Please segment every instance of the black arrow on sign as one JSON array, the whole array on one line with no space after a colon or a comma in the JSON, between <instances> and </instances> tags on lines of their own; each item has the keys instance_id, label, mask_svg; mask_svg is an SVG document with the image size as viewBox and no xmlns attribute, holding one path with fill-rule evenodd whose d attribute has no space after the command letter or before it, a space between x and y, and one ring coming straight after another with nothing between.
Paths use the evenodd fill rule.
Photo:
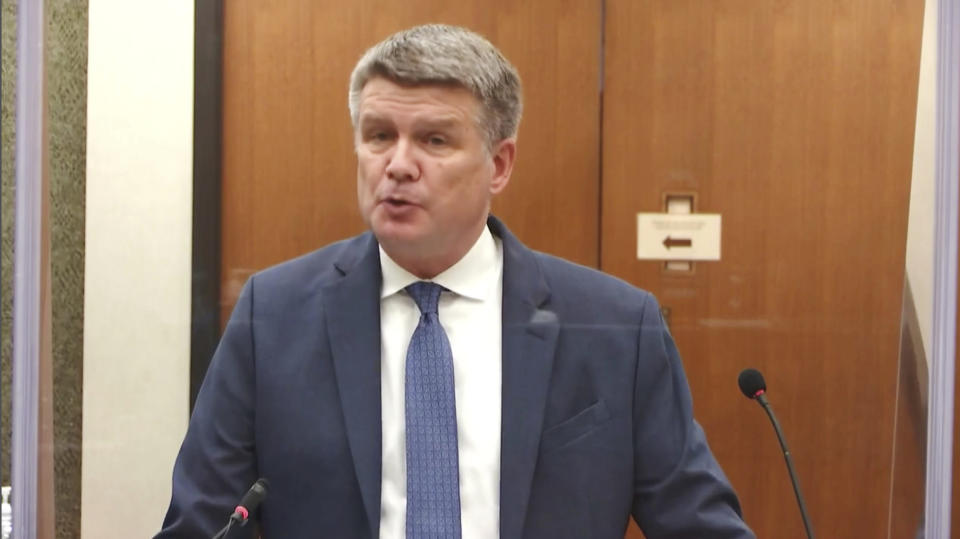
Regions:
<instances>
[{"instance_id":1,"label":"black arrow on sign","mask_svg":"<svg viewBox=\"0 0 960 539\"><path fill-rule=\"evenodd\" d=\"M668 249L672 247L692 247L692 239L674 239L669 236L663 241L663 245Z\"/></svg>"}]
</instances>

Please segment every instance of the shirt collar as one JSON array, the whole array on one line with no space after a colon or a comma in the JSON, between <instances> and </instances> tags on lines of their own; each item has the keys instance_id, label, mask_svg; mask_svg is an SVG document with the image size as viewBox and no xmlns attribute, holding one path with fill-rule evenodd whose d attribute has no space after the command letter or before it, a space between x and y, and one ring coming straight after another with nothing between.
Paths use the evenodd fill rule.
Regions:
<instances>
[{"instance_id":1,"label":"shirt collar","mask_svg":"<svg viewBox=\"0 0 960 539\"><path fill-rule=\"evenodd\" d=\"M486 226L472 247L458 262L429 281L434 282L463 297L480 300L485 299L499 280L502 270L502 252L497 241ZM402 290L411 284L422 280L398 265L380 246L380 259L382 275L381 300Z\"/></svg>"}]
</instances>

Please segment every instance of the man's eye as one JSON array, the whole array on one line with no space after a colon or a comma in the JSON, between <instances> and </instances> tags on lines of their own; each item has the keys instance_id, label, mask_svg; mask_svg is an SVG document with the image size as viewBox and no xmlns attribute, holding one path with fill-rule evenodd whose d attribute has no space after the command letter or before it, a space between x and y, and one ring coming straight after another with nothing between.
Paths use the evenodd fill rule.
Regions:
<instances>
[{"instance_id":1,"label":"man's eye","mask_svg":"<svg viewBox=\"0 0 960 539\"><path fill-rule=\"evenodd\" d=\"M432 135L427 138L428 144L435 146L439 146L447 144L447 139L445 137L437 135Z\"/></svg>"},{"instance_id":2,"label":"man's eye","mask_svg":"<svg viewBox=\"0 0 960 539\"><path fill-rule=\"evenodd\" d=\"M386 131L378 130L376 131L369 131L365 132L364 136L364 140L368 142L385 142L390 140L391 136L390 132Z\"/></svg>"}]
</instances>

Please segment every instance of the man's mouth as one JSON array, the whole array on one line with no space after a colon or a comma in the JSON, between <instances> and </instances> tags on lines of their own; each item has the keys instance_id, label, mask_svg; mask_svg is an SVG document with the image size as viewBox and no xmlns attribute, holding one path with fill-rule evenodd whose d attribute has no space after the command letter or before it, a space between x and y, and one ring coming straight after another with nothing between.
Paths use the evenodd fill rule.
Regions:
<instances>
[{"instance_id":1,"label":"man's mouth","mask_svg":"<svg viewBox=\"0 0 960 539\"><path fill-rule=\"evenodd\" d=\"M382 202L390 207L399 208L412 205L413 203L405 199L397 197L387 197Z\"/></svg>"}]
</instances>

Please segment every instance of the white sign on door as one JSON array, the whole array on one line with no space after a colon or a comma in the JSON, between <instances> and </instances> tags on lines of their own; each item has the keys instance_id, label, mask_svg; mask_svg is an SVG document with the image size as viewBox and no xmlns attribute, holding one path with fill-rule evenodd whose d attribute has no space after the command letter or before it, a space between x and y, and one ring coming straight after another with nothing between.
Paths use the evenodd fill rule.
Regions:
<instances>
[{"instance_id":1,"label":"white sign on door","mask_svg":"<svg viewBox=\"0 0 960 539\"><path fill-rule=\"evenodd\" d=\"M721 214L686 214L638 213L637 226L638 233L637 252L638 259L648 260L719 261L721 256Z\"/></svg>"}]
</instances>

